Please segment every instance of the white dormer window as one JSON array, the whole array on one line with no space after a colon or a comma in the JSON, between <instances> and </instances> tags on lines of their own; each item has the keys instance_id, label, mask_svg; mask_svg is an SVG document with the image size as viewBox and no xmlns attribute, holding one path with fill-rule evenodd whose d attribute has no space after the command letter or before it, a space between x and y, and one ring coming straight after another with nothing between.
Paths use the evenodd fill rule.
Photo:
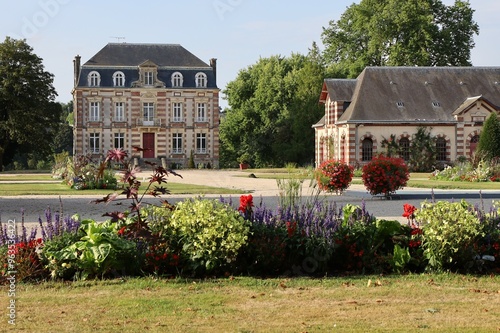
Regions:
<instances>
[{"instance_id":1,"label":"white dormer window","mask_svg":"<svg viewBox=\"0 0 500 333\"><path fill-rule=\"evenodd\" d=\"M182 87L183 85L183 77L181 73L177 72L173 73L171 78L172 82L172 87Z\"/></svg>"},{"instance_id":2,"label":"white dormer window","mask_svg":"<svg viewBox=\"0 0 500 333\"><path fill-rule=\"evenodd\" d=\"M398 107L404 107L404 103L405 102L399 101L396 103Z\"/></svg>"},{"instance_id":3,"label":"white dormer window","mask_svg":"<svg viewBox=\"0 0 500 333\"><path fill-rule=\"evenodd\" d=\"M148 71L144 72L144 84L147 86L152 86L154 83L154 73L151 71Z\"/></svg>"},{"instance_id":4,"label":"white dormer window","mask_svg":"<svg viewBox=\"0 0 500 333\"><path fill-rule=\"evenodd\" d=\"M88 86L92 87L96 87L100 86L100 75L97 71L93 71L88 74Z\"/></svg>"},{"instance_id":5,"label":"white dormer window","mask_svg":"<svg viewBox=\"0 0 500 333\"><path fill-rule=\"evenodd\" d=\"M202 72L198 73L197 72L195 79L196 83L196 87L199 88L206 88L207 84L207 77L205 73L200 73Z\"/></svg>"},{"instance_id":6,"label":"white dormer window","mask_svg":"<svg viewBox=\"0 0 500 333\"><path fill-rule=\"evenodd\" d=\"M440 107L441 106L440 102L437 101L433 101L432 103L433 107Z\"/></svg>"},{"instance_id":7,"label":"white dormer window","mask_svg":"<svg viewBox=\"0 0 500 333\"><path fill-rule=\"evenodd\" d=\"M116 87L123 87L125 84L125 76L123 72L118 71L113 74L113 85Z\"/></svg>"}]
</instances>

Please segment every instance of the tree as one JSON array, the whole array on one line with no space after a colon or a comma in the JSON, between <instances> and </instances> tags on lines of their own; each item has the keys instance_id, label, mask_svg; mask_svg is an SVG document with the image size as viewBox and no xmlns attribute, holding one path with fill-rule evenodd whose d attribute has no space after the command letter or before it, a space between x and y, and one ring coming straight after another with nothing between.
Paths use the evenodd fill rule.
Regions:
<instances>
[{"instance_id":1,"label":"tree","mask_svg":"<svg viewBox=\"0 0 500 333\"><path fill-rule=\"evenodd\" d=\"M492 112L489 116L484 123L483 128L481 132L479 141L477 149L485 158L489 160L495 158L500 158L500 121L498 120L498 116L496 112Z\"/></svg>"},{"instance_id":2,"label":"tree","mask_svg":"<svg viewBox=\"0 0 500 333\"><path fill-rule=\"evenodd\" d=\"M7 37L0 45L0 168L9 163L15 152L19 147L23 147L24 152L33 152L50 155L51 151L50 144L61 115L61 108L56 106L54 100L57 94L53 86L53 75L45 71L41 58L34 54L32 48L23 40L17 40Z\"/></svg>"},{"instance_id":3,"label":"tree","mask_svg":"<svg viewBox=\"0 0 500 333\"><path fill-rule=\"evenodd\" d=\"M225 93L229 106L220 127L221 149L221 165L226 166L233 165L244 152L251 155L252 164L257 167L270 166L281 166L288 162L300 164L310 163L314 155L314 131L311 127L324 114L318 102L324 76L324 70L318 58L294 54L290 57L273 56L261 59L255 64L245 69L240 71L236 79L228 84Z\"/></svg>"},{"instance_id":4,"label":"tree","mask_svg":"<svg viewBox=\"0 0 500 333\"><path fill-rule=\"evenodd\" d=\"M60 106L62 110L61 115L51 146L52 151L57 154L65 151L72 154L73 150L73 132L72 128L73 118L73 101L68 102L67 104L61 103Z\"/></svg>"},{"instance_id":5,"label":"tree","mask_svg":"<svg viewBox=\"0 0 500 333\"><path fill-rule=\"evenodd\" d=\"M430 132L430 128L419 126L416 133L412 135L412 138L410 146L410 155L409 166L412 172L428 172L432 170L435 165L436 161L437 152L436 145L436 138L432 136Z\"/></svg>"},{"instance_id":6,"label":"tree","mask_svg":"<svg viewBox=\"0 0 500 333\"><path fill-rule=\"evenodd\" d=\"M446 6L439 0L362 0L359 4L354 3L343 13L338 21L330 21L329 26L323 29L322 40L325 47L323 54L325 60L329 66L328 71L337 77L356 77L366 66L471 66L470 51L474 46L473 35L479 33L478 25L473 19L474 11L466 1L456 0L454 5Z\"/></svg>"}]
</instances>

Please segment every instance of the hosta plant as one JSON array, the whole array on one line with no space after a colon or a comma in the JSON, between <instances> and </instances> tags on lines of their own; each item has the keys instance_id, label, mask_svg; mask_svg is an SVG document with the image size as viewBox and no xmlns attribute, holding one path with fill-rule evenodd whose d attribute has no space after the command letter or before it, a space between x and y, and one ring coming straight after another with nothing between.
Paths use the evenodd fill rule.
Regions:
<instances>
[{"instance_id":1,"label":"hosta plant","mask_svg":"<svg viewBox=\"0 0 500 333\"><path fill-rule=\"evenodd\" d=\"M399 189L403 188L406 185L409 178L409 170L403 159L381 156L375 158L363 167L362 179L365 186L371 195L377 195L381 194L385 196L389 196Z\"/></svg>"},{"instance_id":2,"label":"hosta plant","mask_svg":"<svg viewBox=\"0 0 500 333\"><path fill-rule=\"evenodd\" d=\"M316 173L316 178L318 186L322 190L328 192L333 192L339 194L343 193L349 186L352 180L354 172L354 168L348 165L344 162L335 160L327 160L320 165Z\"/></svg>"}]
</instances>

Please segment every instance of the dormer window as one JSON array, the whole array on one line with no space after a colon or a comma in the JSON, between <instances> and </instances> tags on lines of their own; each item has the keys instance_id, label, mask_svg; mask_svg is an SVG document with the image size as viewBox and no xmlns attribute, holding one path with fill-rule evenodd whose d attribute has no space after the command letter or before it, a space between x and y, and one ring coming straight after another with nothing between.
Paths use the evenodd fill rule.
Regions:
<instances>
[{"instance_id":1,"label":"dormer window","mask_svg":"<svg viewBox=\"0 0 500 333\"><path fill-rule=\"evenodd\" d=\"M404 107L404 102L400 101L399 101L395 104L397 104L397 106L401 108L402 107Z\"/></svg>"},{"instance_id":2,"label":"dormer window","mask_svg":"<svg viewBox=\"0 0 500 333\"><path fill-rule=\"evenodd\" d=\"M171 78L172 82L172 87L182 87L183 85L183 77L181 73L177 72L173 73Z\"/></svg>"},{"instance_id":3,"label":"dormer window","mask_svg":"<svg viewBox=\"0 0 500 333\"><path fill-rule=\"evenodd\" d=\"M125 84L125 76L123 72L118 71L113 74L113 85L116 87L123 87Z\"/></svg>"},{"instance_id":4,"label":"dormer window","mask_svg":"<svg viewBox=\"0 0 500 333\"><path fill-rule=\"evenodd\" d=\"M88 86L92 87L96 87L100 86L100 75L97 71L93 71L88 74Z\"/></svg>"},{"instance_id":5,"label":"dormer window","mask_svg":"<svg viewBox=\"0 0 500 333\"><path fill-rule=\"evenodd\" d=\"M205 73L200 73L202 72L198 73L197 72L195 79L196 83L196 87L199 88L206 88L207 84L207 77Z\"/></svg>"},{"instance_id":6,"label":"dormer window","mask_svg":"<svg viewBox=\"0 0 500 333\"><path fill-rule=\"evenodd\" d=\"M432 103L433 107L439 107L442 105L437 101L433 101Z\"/></svg>"},{"instance_id":7,"label":"dormer window","mask_svg":"<svg viewBox=\"0 0 500 333\"><path fill-rule=\"evenodd\" d=\"M154 83L154 73L151 71L145 71L144 74L144 85L148 86L152 86Z\"/></svg>"}]
</instances>

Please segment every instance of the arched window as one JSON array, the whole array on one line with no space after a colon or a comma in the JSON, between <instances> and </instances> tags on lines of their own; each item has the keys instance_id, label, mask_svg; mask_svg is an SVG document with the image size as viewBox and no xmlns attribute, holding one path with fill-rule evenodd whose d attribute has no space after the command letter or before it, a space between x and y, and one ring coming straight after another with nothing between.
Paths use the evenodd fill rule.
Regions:
<instances>
[{"instance_id":1,"label":"arched window","mask_svg":"<svg viewBox=\"0 0 500 333\"><path fill-rule=\"evenodd\" d=\"M93 71L88 74L88 86L92 87L96 87L100 86L100 75L97 71Z\"/></svg>"},{"instance_id":2,"label":"arched window","mask_svg":"<svg viewBox=\"0 0 500 333\"><path fill-rule=\"evenodd\" d=\"M401 138L399 141L400 153L400 157L407 161L410 159L410 142L408 138Z\"/></svg>"},{"instance_id":3,"label":"arched window","mask_svg":"<svg viewBox=\"0 0 500 333\"><path fill-rule=\"evenodd\" d=\"M205 73L200 73L202 72L198 73L197 72L195 79L196 83L196 87L199 88L206 88L207 84L207 77Z\"/></svg>"},{"instance_id":4,"label":"arched window","mask_svg":"<svg viewBox=\"0 0 500 333\"><path fill-rule=\"evenodd\" d=\"M113 85L116 87L123 87L125 84L125 76L123 72L118 71L113 74Z\"/></svg>"},{"instance_id":5,"label":"arched window","mask_svg":"<svg viewBox=\"0 0 500 333\"><path fill-rule=\"evenodd\" d=\"M446 142L445 138L442 137L438 137L436 141L436 159L439 161L446 161L447 150L446 147Z\"/></svg>"},{"instance_id":6,"label":"arched window","mask_svg":"<svg viewBox=\"0 0 500 333\"><path fill-rule=\"evenodd\" d=\"M479 135L475 135L471 138L470 143L470 149L469 153L471 157L474 153L476 149L479 142L480 137Z\"/></svg>"},{"instance_id":7,"label":"arched window","mask_svg":"<svg viewBox=\"0 0 500 333\"><path fill-rule=\"evenodd\" d=\"M365 138L362 142L362 161L371 161L373 156L373 141L369 138Z\"/></svg>"},{"instance_id":8,"label":"arched window","mask_svg":"<svg viewBox=\"0 0 500 333\"><path fill-rule=\"evenodd\" d=\"M172 83L172 87L182 87L183 85L183 77L181 73L177 72L175 72L174 74L173 72L171 79Z\"/></svg>"}]
</instances>

